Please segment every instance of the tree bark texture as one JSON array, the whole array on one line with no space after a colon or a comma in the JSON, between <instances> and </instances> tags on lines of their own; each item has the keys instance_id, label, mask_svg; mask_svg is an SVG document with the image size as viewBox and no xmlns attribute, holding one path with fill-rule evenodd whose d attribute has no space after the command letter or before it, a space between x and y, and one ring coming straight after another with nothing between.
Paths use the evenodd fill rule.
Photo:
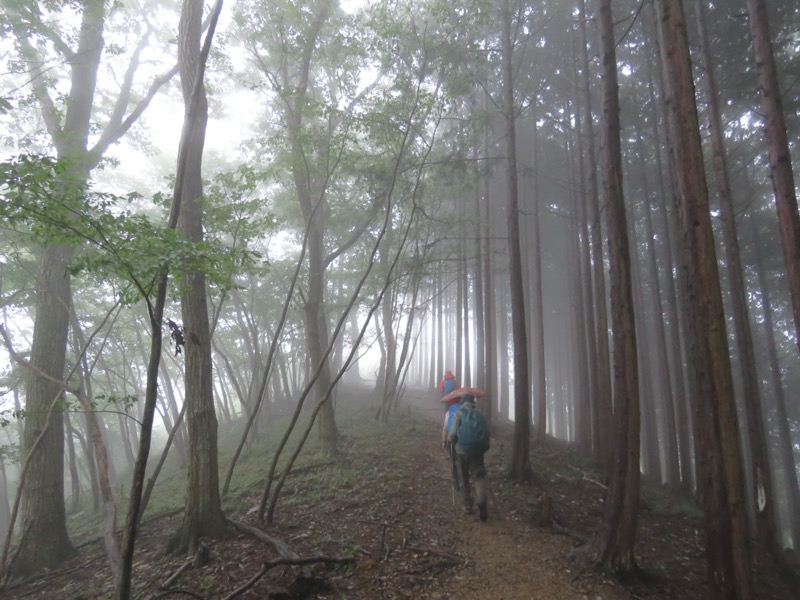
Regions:
<instances>
[{"instance_id":1,"label":"tree bark texture","mask_svg":"<svg viewBox=\"0 0 800 600\"><path fill-rule=\"evenodd\" d=\"M26 391L26 414L22 443L24 456L30 453L36 440L45 429L44 437L31 457L28 473L23 487L21 533L18 549L11 562L10 569L14 577L23 577L44 569L54 567L76 553L67 534L64 495L64 429L63 406L59 405L50 411L51 406L59 397L63 402L63 392L60 386L39 376L34 370L28 376ZM45 248L40 258L38 268L39 281L36 297L36 315L31 352L31 365L59 381L64 375L71 291L70 278L67 265L73 252L69 247L55 244Z\"/></svg>"},{"instance_id":2,"label":"tree bark texture","mask_svg":"<svg viewBox=\"0 0 800 600\"><path fill-rule=\"evenodd\" d=\"M502 35L503 89L505 116L507 182L508 188L508 235L513 347L514 385L514 428L510 474L516 481L530 478L532 471L530 460L530 390L528 370L528 347L524 295L524 287L520 244L516 142L515 106L513 84L513 42L511 30L512 17L508 0L502 0L503 30Z\"/></svg>"},{"instance_id":3,"label":"tree bark texture","mask_svg":"<svg viewBox=\"0 0 800 600\"><path fill-rule=\"evenodd\" d=\"M779 227L789 281L795 325L795 340L800 348L800 217L784 114L765 0L747 0L750 26L758 75L758 84L761 97L771 176L778 216Z\"/></svg>"},{"instance_id":4,"label":"tree bark texture","mask_svg":"<svg viewBox=\"0 0 800 600\"><path fill-rule=\"evenodd\" d=\"M56 120L51 110L52 102L38 77L31 79L34 92L39 99L59 160L65 168L60 187L65 202L73 201L86 182L90 166L87 151L90 120L102 48L105 11L103 1L91 0L83 6L80 35L77 51L71 61L71 81L69 97L63 125ZM14 562L15 574L22 575L55 566L74 552L66 532L63 492L63 458L64 442L63 419L59 409L51 414L51 422L36 456L32 457L28 486L23 491L23 529ZM68 264L74 250L62 244L45 247L39 260L38 283L31 361L31 366L57 379L63 378L67 346L71 289ZM26 393L26 409L29 413L23 437L23 452L27 452L44 427L49 405L59 393L58 387L41 379L31 372Z\"/></svg>"},{"instance_id":5,"label":"tree bark texture","mask_svg":"<svg viewBox=\"0 0 800 600\"><path fill-rule=\"evenodd\" d=\"M597 389L595 394L596 402L592 405L593 455L600 464L606 465L610 459L611 437L612 392L611 388L607 309L606 302L605 263L603 253L601 216L597 175L594 131L592 125L594 119L592 111L588 45L586 26L585 0L579 0L579 18L581 30L582 50L582 84L584 119L586 127L588 174L588 192L591 247L593 270L592 276L595 317L595 330L593 334L593 347L596 351L597 363Z\"/></svg>"},{"instance_id":6,"label":"tree bark texture","mask_svg":"<svg viewBox=\"0 0 800 600\"><path fill-rule=\"evenodd\" d=\"M224 535L226 527L220 499L217 442L217 422L213 392L213 369L211 357L211 334L209 324L205 277L201 270L188 267L183 271L182 280L181 309L184 329L185 397L189 444L189 461L186 506L182 522L175 541L175 548L180 551L194 552L201 537L218 538ZM192 101L192 93L198 93L196 110L189 122L190 131L187 144L182 150L185 154L181 207L178 222L178 230L185 239L194 242L203 241L202 160L208 114L208 108L203 81L197 83L203 0L184 0L179 27L179 50L181 81L187 113Z\"/></svg>"},{"instance_id":7,"label":"tree bark texture","mask_svg":"<svg viewBox=\"0 0 800 600\"><path fill-rule=\"evenodd\" d=\"M757 228L751 217L750 225L755 257L755 270L758 281L764 325L763 330L768 338L766 342L769 367L769 385L774 401L776 435L777 439L775 454L781 467L780 487L786 495L788 519L787 527L792 535L793 548L797 549L800 544L800 480L798 476L786 403L786 396L782 382L780 364L775 336L778 330L774 324L772 303L766 279L763 252Z\"/></svg>"},{"instance_id":8,"label":"tree bark texture","mask_svg":"<svg viewBox=\"0 0 800 600\"><path fill-rule=\"evenodd\" d=\"M605 500L603 521L589 547L590 557L605 571L622 578L633 575L637 569L633 552L638 522L640 476L639 458L640 446L640 423L638 388L638 369L629 244L622 183L622 160L620 138L619 102L615 45L611 0L596 0L596 16L599 28L603 82L604 153L603 158L604 186L607 204L607 217L609 245L613 360L614 444L608 488Z\"/></svg>"},{"instance_id":9,"label":"tree bark texture","mask_svg":"<svg viewBox=\"0 0 800 600\"><path fill-rule=\"evenodd\" d=\"M325 357L328 342L328 328L325 307L324 216L326 205L324 190L317 189L318 197L314 198L311 191L316 189L311 175L306 169L303 144L303 122L306 98L308 91L312 57L320 31L329 17L333 2L326 0L320 4L307 33L306 44L301 49L296 81L284 80L285 90L292 90L291 95L287 100L287 117L292 157L292 170L299 203L309 230L307 243L308 261L307 293L304 308L307 342L312 371L323 365L314 388L318 401L327 396L331 383L330 363ZM323 452L330 455L336 454L338 433L332 403L326 400L318 416L320 441Z\"/></svg>"},{"instance_id":10,"label":"tree bark texture","mask_svg":"<svg viewBox=\"0 0 800 600\"><path fill-rule=\"evenodd\" d=\"M492 252L493 253L490 184L491 176L487 165L483 173L483 199L481 205L481 241L483 270L483 289L485 356L485 383L486 399L482 401L484 411L490 421L498 414L497 383L497 335L496 300L494 288L495 282L495 275L492 270L493 265ZM488 127L484 127L482 144L484 156L488 158L489 148L489 134ZM484 96L483 108L485 113L488 107L488 98ZM507 414L503 414L503 418L507 418Z\"/></svg>"},{"instance_id":11,"label":"tree bark texture","mask_svg":"<svg viewBox=\"0 0 800 600\"><path fill-rule=\"evenodd\" d=\"M736 343L743 389L743 399L747 421L747 436L750 452L750 490L747 495L749 507L755 516L755 534L779 555L781 551L776 528L776 511L772 469L769 462L760 391L747 302L747 294L739 245L733 196L729 180L723 126L703 2L696 0L695 5L704 69L703 79L706 89L714 175L720 207L722 229Z\"/></svg>"},{"instance_id":12,"label":"tree bark texture","mask_svg":"<svg viewBox=\"0 0 800 600\"><path fill-rule=\"evenodd\" d=\"M701 486L706 516L707 558L710 577L718 598L745 599L753 596L751 556L746 517L741 450L725 322L710 214L685 18L680 0L655 0L671 143L673 147L678 214L684 242L685 272L690 334L690 357L698 387L698 439Z\"/></svg>"}]
</instances>

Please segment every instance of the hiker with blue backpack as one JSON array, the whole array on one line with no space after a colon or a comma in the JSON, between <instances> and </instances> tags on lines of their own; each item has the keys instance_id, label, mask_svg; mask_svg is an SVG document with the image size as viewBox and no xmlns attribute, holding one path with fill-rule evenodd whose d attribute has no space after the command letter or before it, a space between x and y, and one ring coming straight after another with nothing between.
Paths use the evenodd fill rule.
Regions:
<instances>
[{"instance_id":1,"label":"hiker with blue backpack","mask_svg":"<svg viewBox=\"0 0 800 600\"><path fill-rule=\"evenodd\" d=\"M478 507L480 520L484 522L488 519L486 470L483 456L490 446L490 431L483 413L477 408L474 395L463 394L458 408L454 413L448 431L448 440L455 450L455 463L466 514L473 514L473 499L470 493L470 477L474 482L476 503Z\"/></svg>"},{"instance_id":2,"label":"hiker with blue backpack","mask_svg":"<svg viewBox=\"0 0 800 600\"><path fill-rule=\"evenodd\" d=\"M439 384L439 390L442 396L446 395L455 390L459 387L458 381L452 371L447 370L443 378Z\"/></svg>"}]
</instances>

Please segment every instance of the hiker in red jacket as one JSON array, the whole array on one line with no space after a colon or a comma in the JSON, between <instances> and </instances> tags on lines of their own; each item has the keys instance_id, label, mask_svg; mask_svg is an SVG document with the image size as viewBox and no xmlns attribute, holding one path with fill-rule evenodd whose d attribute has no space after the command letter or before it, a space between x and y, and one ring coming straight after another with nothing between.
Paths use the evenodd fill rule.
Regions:
<instances>
[{"instance_id":1,"label":"hiker in red jacket","mask_svg":"<svg viewBox=\"0 0 800 600\"><path fill-rule=\"evenodd\" d=\"M442 395L445 395L453 391L459 387L458 382L454 374L448 369L439 384L439 390Z\"/></svg>"}]
</instances>

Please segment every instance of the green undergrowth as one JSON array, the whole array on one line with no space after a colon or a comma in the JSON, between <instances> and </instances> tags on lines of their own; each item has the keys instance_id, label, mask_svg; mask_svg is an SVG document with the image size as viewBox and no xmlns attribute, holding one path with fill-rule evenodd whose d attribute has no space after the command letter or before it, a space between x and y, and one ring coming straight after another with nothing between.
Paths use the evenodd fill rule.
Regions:
<instances>
[{"instance_id":1,"label":"green undergrowth","mask_svg":"<svg viewBox=\"0 0 800 600\"><path fill-rule=\"evenodd\" d=\"M348 490L356 490L361 501L367 503L375 497L393 493L400 484L401 477L382 477L388 473L401 473L410 467L404 463L403 457L391 452L388 440L400 435L411 435L417 426L414 418L405 406L391 414L387 424L382 424L374 418L378 405L368 390L360 389L349 393L346 387L335 403L336 422L339 433L338 452L334 457L325 456L320 450L316 423L285 482L278 504L278 511L291 509L296 506L311 505L347 495ZM290 415L283 415L259 426L257 435L251 434L240 455L233 473L228 491L222 498L224 512L233 518L243 518L259 504L265 485L266 477L278 446L290 422ZM145 514L145 520L180 509L184 506L187 480L186 462L173 447L158 478ZM219 471L221 491L232 457L241 439L244 421L220 424L218 436ZM97 512L87 508L69 518L70 535L77 543L103 536L104 516L101 508ZM276 466L273 488L283 473L289 458L294 452L311 413L310 407L305 407ZM125 483L114 490L118 513L117 524L123 526L128 503L129 473L119 477ZM160 448L152 451L148 466L148 475L160 457ZM364 486L363 482L373 480L380 475L381 486Z\"/></svg>"}]
</instances>

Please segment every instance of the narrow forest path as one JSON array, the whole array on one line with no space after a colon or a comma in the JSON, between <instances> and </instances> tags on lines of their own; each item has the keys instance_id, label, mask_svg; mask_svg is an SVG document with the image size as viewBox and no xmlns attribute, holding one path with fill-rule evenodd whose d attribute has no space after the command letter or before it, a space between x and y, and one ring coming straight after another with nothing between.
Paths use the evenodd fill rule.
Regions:
<instances>
[{"instance_id":1,"label":"narrow forest path","mask_svg":"<svg viewBox=\"0 0 800 600\"><path fill-rule=\"evenodd\" d=\"M461 559L462 563L441 573L442 590L429 589L424 597L434 599L574 600L585 598L611 600L632 597L625 589L572 562L567 556L576 540L546 529L535 528L527 521L536 503L536 489L529 485L529 502L519 504L519 487L507 481L503 473L507 456L508 440L498 437L493 438L493 449L486 454L489 488L489 520L481 523L476 515L464 514L459 496L451 491L448 455L438 446L443 408L433 392L416 389L407 392L405 398L420 421L421 435L409 447L410 459L416 466L418 477L409 483L415 493L409 495L421 513L436 515L436 523L429 528L422 522L419 532L436 531L442 543Z\"/></svg>"}]
</instances>

